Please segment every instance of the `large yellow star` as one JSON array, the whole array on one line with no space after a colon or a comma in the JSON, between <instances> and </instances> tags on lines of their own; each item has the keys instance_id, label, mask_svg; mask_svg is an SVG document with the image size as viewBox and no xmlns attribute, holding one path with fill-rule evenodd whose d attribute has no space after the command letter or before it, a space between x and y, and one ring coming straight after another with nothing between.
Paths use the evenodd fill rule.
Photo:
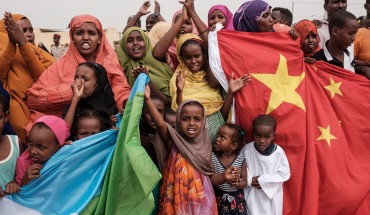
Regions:
<instances>
[{"instance_id":1,"label":"large yellow star","mask_svg":"<svg viewBox=\"0 0 370 215\"><path fill-rule=\"evenodd\" d=\"M326 86L325 85L325 89L329 90L331 93L332 100L334 98L335 94L337 94L343 96L343 95L340 89L339 89L342 83L342 82L335 83L333 79L330 76L330 85Z\"/></svg>"},{"instance_id":2,"label":"large yellow star","mask_svg":"<svg viewBox=\"0 0 370 215\"><path fill-rule=\"evenodd\" d=\"M297 76L290 76L288 73L287 62L285 57L280 54L280 59L279 64L277 70L275 74L250 74L258 80L263 83L272 90L269 102L267 109L266 114L268 114L279 107L283 102L286 102L295 105L305 111L305 106L303 101L300 95L295 91L303 80L305 76L304 72Z\"/></svg>"},{"instance_id":3,"label":"large yellow star","mask_svg":"<svg viewBox=\"0 0 370 215\"><path fill-rule=\"evenodd\" d=\"M319 140L324 140L328 143L329 147L331 146L330 143L331 140L336 139L338 139L330 133L330 125L328 125L328 127L326 129L319 126L318 127L319 131L320 129L321 135L316 139Z\"/></svg>"}]
</instances>

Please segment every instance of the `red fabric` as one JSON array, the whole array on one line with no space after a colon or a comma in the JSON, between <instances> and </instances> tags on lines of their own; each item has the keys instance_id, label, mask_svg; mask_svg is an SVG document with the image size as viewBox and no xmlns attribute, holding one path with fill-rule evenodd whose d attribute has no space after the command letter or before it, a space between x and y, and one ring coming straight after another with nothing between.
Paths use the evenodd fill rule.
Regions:
<instances>
[{"instance_id":1,"label":"red fabric","mask_svg":"<svg viewBox=\"0 0 370 215\"><path fill-rule=\"evenodd\" d=\"M370 123L368 119L368 113L370 109L370 82L366 78L320 61L314 65L305 64L299 45L299 41L293 41L288 34L278 33L250 33L226 31L217 32L222 67L228 79L233 71L236 78L246 73L252 74L252 82L236 94L236 120L247 132L247 138L251 141L251 128L253 120L257 115L267 113L269 100L276 101L278 96L297 93L302 100L303 107L282 101L270 114L277 119L277 135L275 140L284 150L288 158L291 170L291 177L284 185L284 214L361 214L369 209L370 171L370 149L369 145L370 133ZM282 57L286 57L288 75L282 88L293 85L289 77L302 75L303 78L295 90L273 95L273 91L267 86L279 82L279 78L275 77L267 84L257 78L257 74L281 74L282 69L277 68ZM330 134L336 137L330 140L330 147L326 139L319 139L322 134L318 126L324 129L330 128ZM332 81L341 84L339 88L342 94L333 94L326 88Z\"/></svg>"}]
</instances>

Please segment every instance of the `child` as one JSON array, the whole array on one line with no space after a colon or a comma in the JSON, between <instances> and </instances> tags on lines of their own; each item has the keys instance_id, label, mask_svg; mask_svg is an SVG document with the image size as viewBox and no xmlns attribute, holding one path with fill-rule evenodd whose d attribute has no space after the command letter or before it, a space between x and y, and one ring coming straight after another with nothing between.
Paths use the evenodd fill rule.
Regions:
<instances>
[{"instance_id":1,"label":"child","mask_svg":"<svg viewBox=\"0 0 370 215\"><path fill-rule=\"evenodd\" d=\"M359 28L356 16L351 13L344 10L339 10L332 15L330 19L329 26L330 39L325 43L324 47L321 47L321 50L315 53L313 56L316 60L321 60L342 68L355 72L354 65L354 60L347 48L354 42L356 34Z\"/></svg>"},{"instance_id":2,"label":"child","mask_svg":"<svg viewBox=\"0 0 370 215\"><path fill-rule=\"evenodd\" d=\"M282 214L283 210L283 188L282 184L290 178L290 170L287 158L282 148L274 143L276 127L276 122L274 118L268 115L260 115L253 121L253 133L254 141L244 146L242 152L244 155L249 168L247 168L248 174L248 187L244 189L245 197L247 203L248 213L252 215L261 214Z\"/></svg>"},{"instance_id":3,"label":"child","mask_svg":"<svg viewBox=\"0 0 370 215\"><path fill-rule=\"evenodd\" d=\"M17 161L16 170L16 179L18 183L22 186L26 185L33 179L40 177L40 172L42 165L52 157L64 144L69 135L69 128L66 122L62 119L58 117L50 115L46 115L39 118L33 125L31 129L27 138L28 143L28 147L26 151L21 155Z\"/></svg>"},{"instance_id":4,"label":"child","mask_svg":"<svg viewBox=\"0 0 370 215\"><path fill-rule=\"evenodd\" d=\"M6 194L12 194L18 192L20 187L18 183L14 180L15 176L16 161L23 149L22 144L18 142L18 137L15 135L2 135L1 133L3 132L4 126L7 123L9 114L9 108L7 104L5 104L5 100L4 95L0 94L0 152L0 197L2 197Z\"/></svg>"},{"instance_id":5,"label":"child","mask_svg":"<svg viewBox=\"0 0 370 215\"><path fill-rule=\"evenodd\" d=\"M86 110L78 115L76 118L75 122L72 126L71 132L74 136L74 139L77 140L99 133L108 129L109 125L109 123L107 119L107 117L101 116L103 115L95 110Z\"/></svg>"},{"instance_id":6,"label":"child","mask_svg":"<svg viewBox=\"0 0 370 215\"><path fill-rule=\"evenodd\" d=\"M213 183L218 206L218 214L222 215L225 214L247 214L246 202L244 198L244 193L243 189L247 187L247 168L243 153L239 153L244 144L244 131L237 125L227 123L220 127L214 146L214 152L212 155L212 160L216 173L215 175L220 175L221 177L216 180L216 176L211 177L212 185ZM240 181L233 184L228 184L225 175L227 171L233 171L241 172L241 176Z\"/></svg>"},{"instance_id":7,"label":"child","mask_svg":"<svg viewBox=\"0 0 370 215\"><path fill-rule=\"evenodd\" d=\"M109 116L115 115L118 112L116 107L116 103L114 99L114 95L112 89L108 80L106 71L102 65L90 62L85 62L80 64L77 68L74 82L72 86L73 92L73 98L64 119L71 128L75 117L84 111L93 110L97 111L101 113L106 113L107 117L109 120Z\"/></svg>"},{"instance_id":8,"label":"child","mask_svg":"<svg viewBox=\"0 0 370 215\"><path fill-rule=\"evenodd\" d=\"M317 29L314 23L308 20L302 20L295 25L294 28L300 36L301 50L303 51L304 55L304 61L307 63L311 64L315 62L317 61L311 56L315 53L320 50L319 43L320 43L320 39L318 35Z\"/></svg>"},{"instance_id":9,"label":"child","mask_svg":"<svg viewBox=\"0 0 370 215\"><path fill-rule=\"evenodd\" d=\"M219 127L224 124L224 120L228 118L229 111L231 107L234 94L243 87L250 81L250 76L244 75L239 78L234 80L233 75L230 79L229 84L229 89L225 101L222 96L218 81L216 79L212 81L210 77L212 73L207 65L206 47L203 41L199 36L192 34L185 34L178 39L177 44L178 59L180 63L170 82L170 88L172 99L172 109L176 110L178 105L184 101L190 99L199 101L205 109L207 117L208 130L212 144L214 141Z\"/></svg>"},{"instance_id":10,"label":"child","mask_svg":"<svg viewBox=\"0 0 370 215\"><path fill-rule=\"evenodd\" d=\"M217 214L217 206L209 176L214 174L211 157L211 145L209 139L205 122L205 111L203 107L199 102L193 101L186 101L179 106L177 111L176 126L176 130L164 121L162 116L157 110L150 98L150 90L147 85L144 95L144 100L150 115L155 124L162 141L161 143L156 143L157 147L162 149L157 151L157 154L162 154L160 162L164 163L164 158L168 158L163 173L163 180L160 192L159 210L158 214ZM170 151L168 155L166 151Z\"/></svg>"}]
</instances>

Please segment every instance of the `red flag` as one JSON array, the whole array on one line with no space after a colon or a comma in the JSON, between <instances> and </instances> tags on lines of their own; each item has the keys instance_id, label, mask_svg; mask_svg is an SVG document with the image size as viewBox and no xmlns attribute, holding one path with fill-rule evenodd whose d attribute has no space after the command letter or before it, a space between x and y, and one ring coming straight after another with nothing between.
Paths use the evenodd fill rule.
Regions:
<instances>
[{"instance_id":1,"label":"red flag","mask_svg":"<svg viewBox=\"0 0 370 215\"><path fill-rule=\"evenodd\" d=\"M210 34L209 43L210 64L214 73L224 88L232 72L238 77L247 73L253 77L251 83L236 94L235 103L236 122L242 126L250 134L247 138L252 139L251 133L252 121L257 115L267 113L272 115L277 121L277 134L275 142L283 148L288 158L291 170L291 178L284 185L284 214L359 214L369 209L370 173L370 125L368 114L370 110L370 81L363 77L343 69L320 61L314 65L304 64L303 55L299 47L298 41L293 41L287 33L252 33L225 31L221 31L216 34Z\"/></svg>"}]
</instances>

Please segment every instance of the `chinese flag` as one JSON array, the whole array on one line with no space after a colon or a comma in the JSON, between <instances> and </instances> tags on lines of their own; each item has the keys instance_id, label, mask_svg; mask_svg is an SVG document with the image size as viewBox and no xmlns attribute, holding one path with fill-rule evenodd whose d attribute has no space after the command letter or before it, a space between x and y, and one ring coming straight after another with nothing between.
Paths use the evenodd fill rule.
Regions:
<instances>
[{"instance_id":1,"label":"chinese flag","mask_svg":"<svg viewBox=\"0 0 370 215\"><path fill-rule=\"evenodd\" d=\"M237 93L235 97L235 107L236 123L246 129L248 140L252 140L251 129L253 119L260 114L271 114L277 121L277 133L275 142L283 148L288 158L291 170L291 178L284 185L284 214L370 214L370 85L370 81L363 77L338 67L322 62L310 65L304 63L298 40L293 42L288 33L252 33L225 31L209 34L209 48L210 64L213 72L223 87L227 90L227 81L233 71L236 78L246 73L252 75L252 80L249 85Z\"/></svg>"}]
</instances>

